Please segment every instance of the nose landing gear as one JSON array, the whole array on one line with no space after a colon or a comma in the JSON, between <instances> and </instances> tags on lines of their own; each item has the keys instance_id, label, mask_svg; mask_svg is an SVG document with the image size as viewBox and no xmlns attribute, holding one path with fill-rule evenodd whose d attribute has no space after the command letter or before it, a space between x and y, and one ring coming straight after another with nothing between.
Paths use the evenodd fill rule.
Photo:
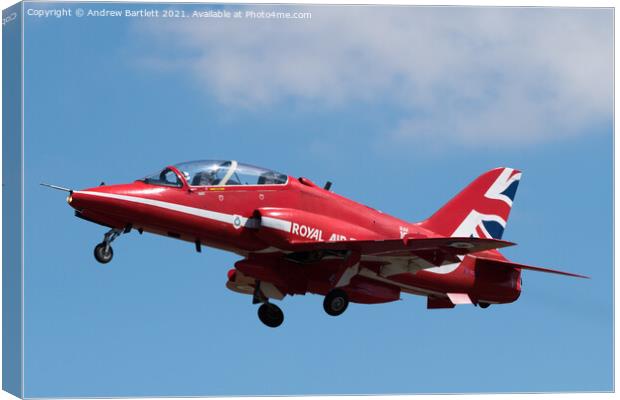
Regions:
<instances>
[{"instance_id":1,"label":"nose landing gear","mask_svg":"<svg viewBox=\"0 0 620 400\"><path fill-rule=\"evenodd\" d=\"M103 264L110 262L113 256L113 249L109 244L101 243L96 245L94 249L94 256L97 261Z\"/></svg>"},{"instance_id":2,"label":"nose landing gear","mask_svg":"<svg viewBox=\"0 0 620 400\"><path fill-rule=\"evenodd\" d=\"M113 250L111 246L112 241L113 241L121 234L128 231L126 227L123 231L123 229L113 228L105 234L102 242L95 246L94 251L94 256L97 261L103 264L105 264L111 261L113 257Z\"/></svg>"}]
</instances>

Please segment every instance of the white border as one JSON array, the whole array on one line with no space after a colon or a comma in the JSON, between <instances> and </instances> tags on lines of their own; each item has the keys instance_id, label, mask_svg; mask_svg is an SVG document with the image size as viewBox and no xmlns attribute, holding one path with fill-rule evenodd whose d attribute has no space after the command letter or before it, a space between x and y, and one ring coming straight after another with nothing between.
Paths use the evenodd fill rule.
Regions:
<instances>
[{"instance_id":1,"label":"white border","mask_svg":"<svg viewBox=\"0 0 620 400\"><path fill-rule=\"evenodd\" d=\"M340 4L351 5L374 4L391 5L468 6L558 7L616 7L619 2L606 0L574 1L554 1L550 0L528 1L520 1L508 0L502 1L478 0L474 2L459 0L437 0L430 2L426 2L411 0L392 0L388 2L361 0L356 1L344 0L335 1L317 0L312 1L300 0L295 2L285 1L276 2L266 0L238 1L222 0L215 2L201 2L205 3L286 4ZM590 393L586 394L574 393L558 394L536 394L528 395L528 399L540 398L551 399L580 399L584 397L599 399L616 397L610 393ZM429 398L440 400L454 399L454 395L399 395L400 398L422 399ZM21 176L23 189L24 137L24 103L23 78L22 81L22 167ZM525 394L497 394L484 396L496 399L518 399L523 398ZM23 324L25 311L22 297L22 395L24 387L25 378L24 374L23 341L24 328ZM615 248L620 245L620 242L615 234L616 217L614 200L614 266L617 262ZM162 1L136 0L132 3L189 3L176 0ZM615 133L615 116L617 112L615 97L617 86L614 68L614 116L613 127ZM616 182L617 168L614 157L614 199L617 199L618 194ZM614 363L616 358L615 333L616 307L615 307L615 288L613 295L614 301ZM3 9L17 3L10 0L0 0L0 4ZM477 399L478 395L474 394L460 395L458 399L469 400ZM615 65L615 45L618 41L618 35L614 25L614 67ZM0 392L0 399L13 399L14 397L5 392ZM277 399L280 397L245 397L242 399ZM318 399L334 399L340 396L311 396ZM24 190L22 190L22 228L24 219ZM23 73L23 40L25 20L22 26L22 75ZM351 399L364 399L369 396L347 396ZM614 289L620 280L614 272ZM614 364L614 385L617 380L617 371ZM614 139L614 156L618 150L616 141ZM24 295L23 280L24 276L22 267L22 296ZM1 334L2 322L0 318L0 336ZM24 239L24 233L22 229L22 243ZM380 399L388 396L375 396ZM1 58L1 40L0 42L0 62ZM2 145L0 141L0 159ZM0 274L0 286L3 281ZM155 399L159 397L143 397ZM68 3L79 1L64 1ZM95 3L97 1L82 1ZM0 256L2 254L0 241ZM24 256L22 247L22 261ZM0 197L0 205L3 201ZM2 353L0 348L0 358Z\"/></svg>"}]
</instances>

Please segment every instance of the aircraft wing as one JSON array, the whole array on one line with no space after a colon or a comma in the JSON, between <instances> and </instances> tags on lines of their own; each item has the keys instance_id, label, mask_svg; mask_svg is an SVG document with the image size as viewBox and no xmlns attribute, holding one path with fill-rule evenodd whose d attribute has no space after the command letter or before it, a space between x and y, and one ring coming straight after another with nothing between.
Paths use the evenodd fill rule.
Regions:
<instances>
[{"instance_id":1,"label":"aircraft wing","mask_svg":"<svg viewBox=\"0 0 620 400\"><path fill-rule=\"evenodd\" d=\"M402 239L374 240L352 240L329 242L290 242L291 247L295 252L326 251L342 252L347 251L355 252L363 256L394 257L412 257L416 256L424 259L434 265L442 265L446 263L460 261L457 256L510 246L515 244L510 242L494 239L468 237L434 238L412 238L406 237Z\"/></svg>"}]
</instances>

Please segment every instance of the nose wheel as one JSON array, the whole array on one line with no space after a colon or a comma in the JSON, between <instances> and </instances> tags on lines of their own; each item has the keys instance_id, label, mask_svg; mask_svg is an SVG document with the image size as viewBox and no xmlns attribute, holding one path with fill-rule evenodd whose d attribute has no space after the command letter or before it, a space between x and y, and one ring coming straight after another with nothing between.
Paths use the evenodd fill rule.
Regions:
<instances>
[{"instance_id":1,"label":"nose wheel","mask_svg":"<svg viewBox=\"0 0 620 400\"><path fill-rule=\"evenodd\" d=\"M118 229L114 228L107 232L104 237L103 241L95 246L94 251L94 256L97 261L103 264L109 263L113 257L113 250L111 244L119 235L123 233L124 229Z\"/></svg>"},{"instance_id":2,"label":"nose wheel","mask_svg":"<svg viewBox=\"0 0 620 400\"><path fill-rule=\"evenodd\" d=\"M99 243L101 244L96 245L94 249L94 256L97 261L103 264L105 264L111 261L113 257L113 250L111 246L104 243Z\"/></svg>"}]
</instances>

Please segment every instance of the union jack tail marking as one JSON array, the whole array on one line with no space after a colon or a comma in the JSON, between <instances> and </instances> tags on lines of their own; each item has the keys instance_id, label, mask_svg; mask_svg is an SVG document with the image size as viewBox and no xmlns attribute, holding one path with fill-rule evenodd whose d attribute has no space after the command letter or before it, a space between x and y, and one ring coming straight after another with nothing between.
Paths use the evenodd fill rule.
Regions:
<instances>
[{"instance_id":1,"label":"union jack tail marking","mask_svg":"<svg viewBox=\"0 0 620 400\"><path fill-rule=\"evenodd\" d=\"M520 171L510 168L496 168L485 173L476 179L427 220L421 223L423 227L443 235L455 237L473 237L501 239L506 225L520 179L522 175Z\"/></svg>"}]
</instances>

